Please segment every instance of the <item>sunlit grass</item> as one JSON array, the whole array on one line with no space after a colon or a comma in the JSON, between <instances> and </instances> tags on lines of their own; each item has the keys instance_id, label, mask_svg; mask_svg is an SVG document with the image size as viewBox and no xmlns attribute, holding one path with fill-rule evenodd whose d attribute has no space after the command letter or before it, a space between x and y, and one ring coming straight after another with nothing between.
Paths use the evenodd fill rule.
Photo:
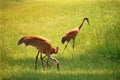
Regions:
<instances>
[{"instance_id":1,"label":"sunlit grass","mask_svg":"<svg viewBox=\"0 0 120 80\"><path fill-rule=\"evenodd\" d=\"M15 80L33 79L52 80L77 80L79 79L84 80L88 79L89 80L115 80L119 79L120 69L119 71L120 63L119 65L120 59L120 41L119 43L120 38L119 34L120 26L119 28L120 22L119 24L120 15L119 17L120 9L119 11L120 5L120 1L114 0L116 1L108 0L73 0L68 1L60 0L23 0L1 0L0 5L0 14L1 12L0 19L0 79ZM52 55L60 61L60 71L57 72L56 65L50 60L51 68L46 68L46 71L43 71L40 61L40 59L38 63L38 67L37 71L34 70L34 66L35 58L37 51L34 47L27 47L24 45L18 46L17 43L20 38L26 35L40 35L50 39L54 46L60 46L59 53L56 55ZM72 46L72 40L69 44L64 54L60 53L63 51L64 46L61 42L61 38L67 31L80 25L84 17L88 17L90 21L90 26L86 22L82 28L76 39L75 47L75 51L73 51Z\"/></svg>"}]
</instances>

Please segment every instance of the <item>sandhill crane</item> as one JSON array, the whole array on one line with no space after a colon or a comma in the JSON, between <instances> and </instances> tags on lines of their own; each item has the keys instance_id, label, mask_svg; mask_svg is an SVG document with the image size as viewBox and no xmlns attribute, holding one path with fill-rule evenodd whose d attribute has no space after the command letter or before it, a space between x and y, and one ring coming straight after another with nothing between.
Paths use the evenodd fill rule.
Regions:
<instances>
[{"instance_id":1,"label":"sandhill crane","mask_svg":"<svg viewBox=\"0 0 120 80\"><path fill-rule=\"evenodd\" d=\"M47 39L41 36L26 36L22 37L18 42L18 46L19 45L23 43L27 46L30 45L36 47L38 50L38 52L36 56L35 67L35 71L37 67L37 62L39 54L40 53L41 53L40 57L42 64L43 69L45 70L44 65L43 61L44 62L46 62L48 66L49 65L50 66L48 63L49 58L50 59L52 60L56 63L58 71L59 69L59 61L55 58L52 57L51 54L57 54L58 52L58 47L54 48L51 46L51 42ZM48 56L47 62L43 59L47 56ZM42 57L42 53L46 54L44 55L46 56Z\"/></svg>"},{"instance_id":2,"label":"sandhill crane","mask_svg":"<svg viewBox=\"0 0 120 80\"><path fill-rule=\"evenodd\" d=\"M88 23L89 25L89 19L88 18L84 18L81 24L79 24L81 25L67 32L62 38L61 42L64 44L66 42L68 43L66 44L64 49L62 53L64 52L70 40L73 39L73 47L72 45L74 51L74 49L75 39L78 33L83 25L83 24L85 21L85 19Z\"/></svg>"}]
</instances>

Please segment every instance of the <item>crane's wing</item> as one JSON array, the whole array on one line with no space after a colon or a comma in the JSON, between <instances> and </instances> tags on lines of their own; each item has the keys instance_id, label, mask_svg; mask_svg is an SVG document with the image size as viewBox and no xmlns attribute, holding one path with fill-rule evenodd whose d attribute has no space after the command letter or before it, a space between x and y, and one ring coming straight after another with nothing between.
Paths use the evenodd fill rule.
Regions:
<instances>
[{"instance_id":1,"label":"crane's wing","mask_svg":"<svg viewBox=\"0 0 120 80\"><path fill-rule=\"evenodd\" d=\"M51 43L48 39L38 36L24 36L26 37L22 37L18 42L18 46L19 45L23 43L27 46L27 45L36 46L40 46L41 45L42 46L47 45L51 45Z\"/></svg>"}]
</instances>

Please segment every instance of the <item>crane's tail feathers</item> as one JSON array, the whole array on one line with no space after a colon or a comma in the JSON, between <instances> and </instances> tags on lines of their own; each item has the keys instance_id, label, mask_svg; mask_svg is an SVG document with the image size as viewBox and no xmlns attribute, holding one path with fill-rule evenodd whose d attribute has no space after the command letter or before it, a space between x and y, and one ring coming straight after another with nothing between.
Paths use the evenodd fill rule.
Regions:
<instances>
[{"instance_id":1,"label":"crane's tail feathers","mask_svg":"<svg viewBox=\"0 0 120 80\"><path fill-rule=\"evenodd\" d=\"M18 42L18 45L22 44L24 42L25 38L26 37L22 37Z\"/></svg>"}]
</instances>

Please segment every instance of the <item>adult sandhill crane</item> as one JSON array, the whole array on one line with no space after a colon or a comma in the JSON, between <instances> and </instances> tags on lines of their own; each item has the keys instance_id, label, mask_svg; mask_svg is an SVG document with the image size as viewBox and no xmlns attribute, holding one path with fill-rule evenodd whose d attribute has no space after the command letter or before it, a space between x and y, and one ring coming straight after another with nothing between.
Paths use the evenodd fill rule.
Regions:
<instances>
[{"instance_id":1,"label":"adult sandhill crane","mask_svg":"<svg viewBox=\"0 0 120 80\"><path fill-rule=\"evenodd\" d=\"M23 43L27 46L30 45L36 47L38 50L38 52L36 56L35 67L35 71L37 67L37 62L39 54L40 53L41 53L40 57L42 64L43 69L45 70L44 65L43 61L44 62L46 62L48 66L49 65L50 66L48 63L49 58L50 59L52 60L56 63L58 71L59 69L59 61L55 58L52 57L51 54L57 54L58 52L58 47L54 48L52 47L51 42L47 39L43 37L39 36L26 36L22 37L18 42L18 46L19 45ZM43 59L47 56L48 56L47 62ZM42 53L46 54L44 55L46 56L42 57Z\"/></svg>"},{"instance_id":2,"label":"adult sandhill crane","mask_svg":"<svg viewBox=\"0 0 120 80\"><path fill-rule=\"evenodd\" d=\"M81 24L79 24L81 25L67 32L62 38L61 42L64 44L66 42L68 43L66 44L64 49L62 53L64 52L70 40L73 39L73 47L72 45L74 51L74 49L75 39L80 30L83 25L85 21L85 19L88 23L89 25L89 19L88 18L84 18Z\"/></svg>"}]
</instances>

